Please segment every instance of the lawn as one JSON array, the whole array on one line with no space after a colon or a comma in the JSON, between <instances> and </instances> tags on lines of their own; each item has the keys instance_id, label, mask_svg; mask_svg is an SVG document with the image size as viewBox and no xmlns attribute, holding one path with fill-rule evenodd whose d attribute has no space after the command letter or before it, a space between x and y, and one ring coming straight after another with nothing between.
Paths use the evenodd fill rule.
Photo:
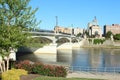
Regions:
<instances>
[{"instance_id":1,"label":"lawn","mask_svg":"<svg viewBox=\"0 0 120 80\"><path fill-rule=\"evenodd\" d=\"M37 77L37 78L33 80L103 80L101 79L91 79L79 78L66 78L58 77L60 78L56 77L49 77L39 76L41 77Z\"/></svg>"}]
</instances>

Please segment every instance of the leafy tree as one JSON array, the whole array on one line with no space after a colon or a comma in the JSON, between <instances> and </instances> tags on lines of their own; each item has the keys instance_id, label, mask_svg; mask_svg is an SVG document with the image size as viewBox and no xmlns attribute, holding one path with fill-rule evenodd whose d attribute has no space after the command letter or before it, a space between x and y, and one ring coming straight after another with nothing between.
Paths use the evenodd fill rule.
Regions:
<instances>
[{"instance_id":1,"label":"leafy tree","mask_svg":"<svg viewBox=\"0 0 120 80\"><path fill-rule=\"evenodd\" d=\"M106 38L110 38L110 37L113 33L110 31L108 31L105 36Z\"/></svg>"},{"instance_id":2,"label":"leafy tree","mask_svg":"<svg viewBox=\"0 0 120 80\"><path fill-rule=\"evenodd\" d=\"M33 9L29 6L28 5L30 0L0 0L0 55L3 57L1 58L4 59L6 55L7 59L6 57L7 65L7 71L9 67L9 60L10 48L12 48L16 49L21 46L26 45L24 44L28 41L26 40L29 39L27 31L25 32L22 31L26 30L33 29L35 25L36 27L38 23L36 23L35 15L34 15L37 10L38 9L32 10ZM1 71L5 71L5 65L4 60L3 60L1 62L0 60L0 67Z\"/></svg>"},{"instance_id":3,"label":"leafy tree","mask_svg":"<svg viewBox=\"0 0 120 80\"><path fill-rule=\"evenodd\" d=\"M32 11L32 7L28 6L28 5L30 1L31 0L0 0L0 23L1 23L8 26L16 26L21 27L26 29L26 27L31 29L32 27L32 29L36 27L34 26L36 26L41 22L36 23L35 12L39 9L37 8L33 10Z\"/></svg>"},{"instance_id":4,"label":"leafy tree","mask_svg":"<svg viewBox=\"0 0 120 80\"><path fill-rule=\"evenodd\" d=\"M86 30L85 29L84 36L86 34L87 37L89 37L89 32Z\"/></svg>"},{"instance_id":5,"label":"leafy tree","mask_svg":"<svg viewBox=\"0 0 120 80\"><path fill-rule=\"evenodd\" d=\"M77 37L79 37L83 34L79 33L78 32Z\"/></svg>"},{"instance_id":6,"label":"leafy tree","mask_svg":"<svg viewBox=\"0 0 120 80\"><path fill-rule=\"evenodd\" d=\"M115 36L114 34L114 39L116 40L120 40L120 34L116 34Z\"/></svg>"}]
</instances>

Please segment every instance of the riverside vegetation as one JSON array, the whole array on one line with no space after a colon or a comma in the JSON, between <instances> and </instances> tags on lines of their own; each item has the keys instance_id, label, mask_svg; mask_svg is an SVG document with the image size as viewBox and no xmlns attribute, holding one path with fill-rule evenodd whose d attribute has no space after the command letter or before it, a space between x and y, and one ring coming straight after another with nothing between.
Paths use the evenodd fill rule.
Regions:
<instances>
[{"instance_id":1,"label":"riverside vegetation","mask_svg":"<svg viewBox=\"0 0 120 80\"><path fill-rule=\"evenodd\" d=\"M28 71L29 74L39 74L44 76L48 76L59 77L66 77L67 75L67 69L66 68L62 66L58 66L52 65L44 64L40 62L31 63L29 60L24 60L26 61L22 61L16 64L15 67L15 68L19 69L23 69L27 71Z\"/></svg>"}]
</instances>

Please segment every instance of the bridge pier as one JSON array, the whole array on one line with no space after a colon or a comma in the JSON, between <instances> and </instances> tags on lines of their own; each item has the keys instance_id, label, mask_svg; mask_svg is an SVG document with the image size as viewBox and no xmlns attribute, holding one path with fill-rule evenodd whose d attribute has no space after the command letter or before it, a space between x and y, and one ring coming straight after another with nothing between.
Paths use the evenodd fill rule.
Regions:
<instances>
[{"instance_id":1,"label":"bridge pier","mask_svg":"<svg viewBox=\"0 0 120 80\"><path fill-rule=\"evenodd\" d=\"M52 43L55 44L56 44L56 39L55 36Z\"/></svg>"},{"instance_id":2,"label":"bridge pier","mask_svg":"<svg viewBox=\"0 0 120 80\"><path fill-rule=\"evenodd\" d=\"M47 53L56 54L57 52L57 44L53 43L52 43L48 45L46 45L42 48L40 48L33 53L37 53L35 54L39 53L37 54L42 53Z\"/></svg>"}]
</instances>

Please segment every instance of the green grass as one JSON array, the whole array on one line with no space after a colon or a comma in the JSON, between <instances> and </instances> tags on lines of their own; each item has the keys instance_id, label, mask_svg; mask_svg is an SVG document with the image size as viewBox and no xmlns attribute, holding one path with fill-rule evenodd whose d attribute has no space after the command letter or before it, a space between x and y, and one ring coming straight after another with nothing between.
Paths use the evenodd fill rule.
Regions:
<instances>
[{"instance_id":1,"label":"green grass","mask_svg":"<svg viewBox=\"0 0 120 80\"><path fill-rule=\"evenodd\" d=\"M35 43L30 43L29 42L28 47L40 48L44 46L45 45L47 44Z\"/></svg>"},{"instance_id":2,"label":"green grass","mask_svg":"<svg viewBox=\"0 0 120 80\"><path fill-rule=\"evenodd\" d=\"M81 78L69 78L57 77L47 77L41 76L33 80L103 80L101 79L93 79Z\"/></svg>"}]
</instances>

